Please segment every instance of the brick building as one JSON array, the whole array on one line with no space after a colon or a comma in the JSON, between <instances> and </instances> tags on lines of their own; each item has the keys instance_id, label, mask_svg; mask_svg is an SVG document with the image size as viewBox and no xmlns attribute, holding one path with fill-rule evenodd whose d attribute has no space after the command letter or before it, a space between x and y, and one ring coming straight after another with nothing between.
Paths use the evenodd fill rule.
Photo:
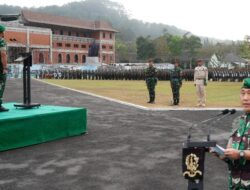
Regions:
<instances>
[{"instance_id":1,"label":"brick building","mask_svg":"<svg viewBox=\"0 0 250 190\"><path fill-rule=\"evenodd\" d=\"M88 52L91 45L94 41L99 45L99 58L100 62L109 64L115 62L115 37L116 31L109 22L103 21L98 21L80 20L41 13L34 12L25 10L21 12L19 20L14 22L0 22L6 26L5 39L7 41L8 51L8 58L10 63L16 59L19 53L24 52L31 51L33 56L33 63L50 63L54 64L61 63L85 63Z\"/></svg>"}]
</instances>

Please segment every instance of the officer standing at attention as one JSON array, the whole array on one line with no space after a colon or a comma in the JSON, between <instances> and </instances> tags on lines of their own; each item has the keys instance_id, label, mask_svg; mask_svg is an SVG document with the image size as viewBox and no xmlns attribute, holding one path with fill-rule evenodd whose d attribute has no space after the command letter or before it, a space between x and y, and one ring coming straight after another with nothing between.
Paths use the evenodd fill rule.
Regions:
<instances>
[{"instance_id":1,"label":"officer standing at attention","mask_svg":"<svg viewBox=\"0 0 250 190\"><path fill-rule=\"evenodd\" d=\"M198 102L197 106L200 106L205 107L206 96L205 91L205 86L207 86L208 76L208 71L207 67L203 66L203 62L204 63L201 59L198 59L197 62L197 66L194 71L194 84L196 87L196 91L198 98Z\"/></svg>"},{"instance_id":2,"label":"officer standing at attention","mask_svg":"<svg viewBox=\"0 0 250 190\"><path fill-rule=\"evenodd\" d=\"M5 27L2 25L0 25L0 112L7 111L9 110L5 108L2 105L2 99L5 87L7 75L7 60L6 47L6 43L4 39L4 35Z\"/></svg>"},{"instance_id":3,"label":"officer standing at attention","mask_svg":"<svg viewBox=\"0 0 250 190\"><path fill-rule=\"evenodd\" d=\"M146 103L151 103L151 104L155 103L155 86L157 85L156 70L156 69L153 64L153 60L151 59L148 60L148 65L149 65L147 69L146 68L145 77L146 83L149 94L149 96L150 100Z\"/></svg>"},{"instance_id":4,"label":"officer standing at attention","mask_svg":"<svg viewBox=\"0 0 250 190\"><path fill-rule=\"evenodd\" d=\"M180 94L180 89L182 85L182 70L179 66L179 60L175 59L172 62L173 65L174 63L174 68L171 72L170 70L170 81L173 97L173 105L177 105L179 104Z\"/></svg>"},{"instance_id":5,"label":"officer standing at attention","mask_svg":"<svg viewBox=\"0 0 250 190\"><path fill-rule=\"evenodd\" d=\"M233 132L229 139L227 147L224 152L224 156L220 158L228 163L229 175L229 179L228 183L229 187L229 190L249 190L250 188L250 134L250 78L244 79L240 94L241 103L245 113L240 119L239 123L239 127Z\"/></svg>"}]
</instances>

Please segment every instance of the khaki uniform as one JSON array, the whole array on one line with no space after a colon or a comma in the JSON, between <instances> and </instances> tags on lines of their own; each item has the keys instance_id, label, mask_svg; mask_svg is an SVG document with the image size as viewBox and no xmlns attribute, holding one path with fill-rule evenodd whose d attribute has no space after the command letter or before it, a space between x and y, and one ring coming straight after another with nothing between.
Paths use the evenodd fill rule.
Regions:
<instances>
[{"instance_id":1,"label":"khaki uniform","mask_svg":"<svg viewBox=\"0 0 250 190\"><path fill-rule=\"evenodd\" d=\"M208 71L207 67L203 66L198 66L195 68L194 75L194 83L196 86L196 91L198 98L198 105L205 105L206 99L206 97L205 86L208 80Z\"/></svg>"}]
</instances>

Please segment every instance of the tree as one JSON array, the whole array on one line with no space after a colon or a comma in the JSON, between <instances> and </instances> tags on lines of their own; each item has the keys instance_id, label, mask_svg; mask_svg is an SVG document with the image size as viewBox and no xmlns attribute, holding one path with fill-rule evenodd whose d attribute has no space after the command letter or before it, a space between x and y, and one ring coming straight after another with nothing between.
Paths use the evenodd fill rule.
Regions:
<instances>
[{"instance_id":1,"label":"tree","mask_svg":"<svg viewBox=\"0 0 250 190\"><path fill-rule=\"evenodd\" d=\"M155 47L152 41L149 36L145 38L143 37L141 37L137 38L136 42L137 52L137 58L141 60L148 60L146 59L155 57L156 54Z\"/></svg>"},{"instance_id":2,"label":"tree","mask_svg":"<svg viewBox=\"0 0 250 190\"><path fill-rule=\"evenodd\" d=\"M182 52L182 38L179 36L172 36L172 35L168 37L168 43L167 43L169 48L171 57L177 58L175 57L180 57L180 56Z\"/></svg>"},{"instance_id":3,"label":"tree","mask_svg":"<svg viewBox=\"0 0 250 190\"><path fill-rule=\"evenodd\" d=\"M154 43L156 54L156 58L163 61L166 60L167 60L167 58L169 54L169 48L167 42L166 36L164 35L159 37L155 39L154 39L153 43Z\"/></svg>"}]
</instances>

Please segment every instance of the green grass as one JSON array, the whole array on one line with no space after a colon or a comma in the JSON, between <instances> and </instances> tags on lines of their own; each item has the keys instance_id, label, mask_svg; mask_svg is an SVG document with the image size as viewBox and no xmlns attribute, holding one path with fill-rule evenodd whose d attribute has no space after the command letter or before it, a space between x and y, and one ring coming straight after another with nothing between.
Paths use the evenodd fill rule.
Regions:
<instances>
[{"instance_id":1,"label":"green grass","mask_svg":"<svg viewBox=\"0 0 250 190\"><path fill-rule=\"evenodd\" d=\"M152 105L147 104L148 98L148 94L146 86L144 81L126 81L98 80L44 80L47 82L71 88L79 90L85 91L112 98L144 106L151 107L165 107L169 106L171 101L172 94L169 81L159 81L156 87L156 104ZM238 82L210 82L206 88L207 96L207 107L240 107L240 101L239 96L240 88L242 83ZM183 82L183 85L181 89L181 99L180 106L187 107L191 107L196 106L197 100L196 91L193 82Z\"/></svg>"}]
</instances>

